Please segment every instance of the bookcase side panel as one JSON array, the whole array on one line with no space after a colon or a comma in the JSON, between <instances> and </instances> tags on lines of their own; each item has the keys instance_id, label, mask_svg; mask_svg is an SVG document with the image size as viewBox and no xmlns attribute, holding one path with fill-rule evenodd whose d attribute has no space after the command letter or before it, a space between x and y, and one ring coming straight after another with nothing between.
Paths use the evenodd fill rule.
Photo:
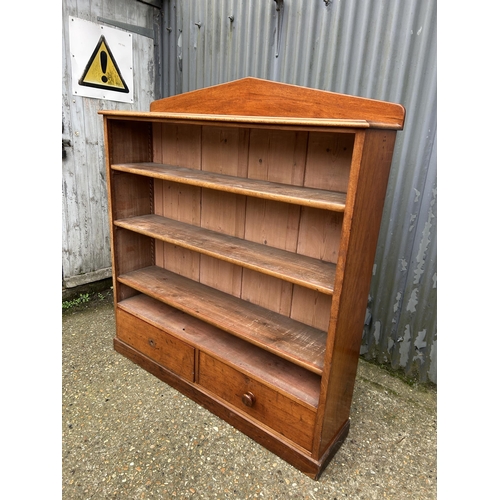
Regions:
<instances>
[{"instance_id":1,"label":"bookcase side panel","mask_svg":"<svg viewBox=\"0 0 500 500\"><path fill-rule=\"evenodd\" d=\"M148 122L125 120L108 120L108 124L109 133L108 138L110 164L141 162L147 162L152 161L152 131L151 124Z\"/></svg>"},{"instance_id":2,"label":"bookcase side panel","mask_svg":"<svg viewBox=\"0 0 500 500\"><path fill-rule=\"evenodd\" d=\"M363 146L359 156L359 173L348 196L348 205L345 212L352 212L352 219L349 214L347 223L343 230L345 239L342 243L338 265L342 276L341 283L334 291L331 321L332 329L327 347L325 372L322 384L322 394L319 413L322 420L321 438L317 452L321 455L342 429L349 417L355 380L372 271L393 151L396 132L388 130L372 130L366 132Z\"/></svg>"},{"instance_id":3,"label":"bookcase side panel","mask_svg":"<svg viewBox=\"0 0 500 500\"><path fill-rule=\"evenodd\" d=\"M153 196L153 187L152 182L149 178L111 170L111 192L113 220L122 219L135 216L150 214L154 205Z\"/></svg>"},{"instance_id":4,"label":"bookcase side panel","mask_svg":"<svg viewBox=\"0 0 500 500\"><path fill-rule=\"evenodd\" d=\"M112 164L132 162L147 162L152 160L152 133L151 124L147 122L120 120L108 120L108 145L110 168L109 177L111 196L111 211L113 220L151 213L154 203L152 182L148 178L112 170ZM151 265L153 261L153 244L151 239L117 227L111 224L114 276ZM136 294L136 291L123 285L114 279L115 300L118 302Z\"/></svg>"},{"instance_id":5,"label":"bookcase side panel","mask_svg":"<svg viewBox=\"0 0 500 500\"><path fill-rule=\"evenodd\" d=\"M146 236L121 228L116 228L114 237L115 245L115 272L117 276L139 269L150 266L154 263L154 243L152 239ZM117 302L137 294L138 292L129 287L117 282L116 297Z\"/></svg>"}]
</instances>

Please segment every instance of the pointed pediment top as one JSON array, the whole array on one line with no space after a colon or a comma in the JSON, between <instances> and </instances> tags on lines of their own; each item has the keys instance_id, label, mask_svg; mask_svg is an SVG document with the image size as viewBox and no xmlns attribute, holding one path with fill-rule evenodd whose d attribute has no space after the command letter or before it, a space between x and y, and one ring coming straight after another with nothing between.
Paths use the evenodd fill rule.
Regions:
<instances>
[{"instance_id":1,"label":"pointed pediment top","mask_svg":"<svg viewBox=\"0 0 500 500\"><path fill-rule=\"evenodd\" d=\"M250 77L237 80L153 101L149 109L153 112L188 113L203 115L222 115L257 116L295 118L314 118L348 120L364 120L375 127L402 129L406 110L399 104L348 95Z\"/></svg>"}]
</instances>

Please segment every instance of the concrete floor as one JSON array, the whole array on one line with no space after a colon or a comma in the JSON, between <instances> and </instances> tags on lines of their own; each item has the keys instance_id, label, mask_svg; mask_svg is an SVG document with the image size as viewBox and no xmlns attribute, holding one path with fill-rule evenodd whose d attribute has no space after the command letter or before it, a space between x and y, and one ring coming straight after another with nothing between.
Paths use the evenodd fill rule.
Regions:
<instances>
[{"instance_id":1,"label":"concrete floor","mask_svg":"<svg viewBox=\"0 0 500 500\"><path fill-rule=\"evenodd\" d=\"M312 480L285 462L114 351L112 346L115 324L110 294L106 292L86 304L63 312L62 393L62 499L251 499L383 499L433 499L437 497L437 424L436 391L431 388L411 386L376 366L360 360L352 408L350 434L318 481Z\"/></svg>"}]
</instances>

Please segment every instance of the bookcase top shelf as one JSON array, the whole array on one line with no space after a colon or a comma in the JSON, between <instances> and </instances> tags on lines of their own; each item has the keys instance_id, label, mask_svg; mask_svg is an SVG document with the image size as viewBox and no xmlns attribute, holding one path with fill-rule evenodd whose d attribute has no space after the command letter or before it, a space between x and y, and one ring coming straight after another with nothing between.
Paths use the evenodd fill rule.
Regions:
<instances>
[{"instance_id":1,"label":"bookcase top shelf","mask_svg":"<svg viewBox=\"0 0 500 500\"><path fill-rule=\"evenodd\" d=\"M274 126L307 127L312 128L331 127L361 129L370 128L371 124L365 120L339 119L317 119L291 118L275 116L265 117L259 117L236 115L201 114L191 113L159 112L122 111L114 110L97 112L110 118L135 120L153 122L157 121L186 122L209 125L254 126Z\"/></svg>"},{"instance_id":2,"label":"bookcase top shelf","mask_svg":"<svg viewBox=\"0 0 500 500\"><path fill-rule=\"evenodd\" d=\"M260 180L237 177L172 165L145 162L141 163L117 164L112 165L113 170L125 172L154 178L243 195L306 206L334 211L343 212L345 208L346 194L332 191L288 185Z\"/></svg>"}]
</instances>

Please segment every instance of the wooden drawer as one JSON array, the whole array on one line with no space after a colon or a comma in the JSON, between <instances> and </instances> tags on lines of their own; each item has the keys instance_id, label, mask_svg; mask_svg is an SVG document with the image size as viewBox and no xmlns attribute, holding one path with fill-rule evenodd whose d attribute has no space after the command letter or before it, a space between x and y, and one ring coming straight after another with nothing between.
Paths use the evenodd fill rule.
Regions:
<instances>
[{"instance_id":1,"label":"wooden drawer","mask_svg":"<svg viewBox=\"0 0 500 500\"><path fill-rule=\"evenodd\" d=\"M167 369L194 383L194 369L195 349L189 345L158 328L129 313L122 310L118 307L116 313L117 337L127 344L160 364Z\"/></svg>"},{"instance_id":2,"label":"wooden drawer","mask_svg":"<svg viewBox=\"0 0 500 500\"><path fill-rule=\"evenodd\" d=\"M209 390L229 403L290 439L307 450L311 451L315 417L315 412L290 398L204 353L200 351L199 362L199 384Z\"/></svg>"}]
</instances>

